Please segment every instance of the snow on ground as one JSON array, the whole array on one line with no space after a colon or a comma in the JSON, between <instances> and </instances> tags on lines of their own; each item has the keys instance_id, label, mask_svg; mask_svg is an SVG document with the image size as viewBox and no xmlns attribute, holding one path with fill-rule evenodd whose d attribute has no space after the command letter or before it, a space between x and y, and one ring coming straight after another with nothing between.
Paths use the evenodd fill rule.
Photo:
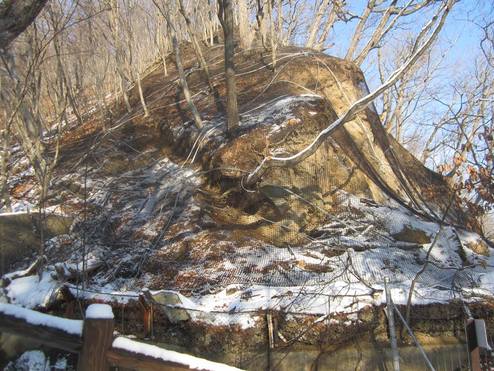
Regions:
<instances>
[{"instance_id":1,"label":"snow on ground","mask_svg":"<svg viewBox=\"0 0 494 371\"><path fill-rule=\"evenodd\" d=\"M12 370L23 371L42 371L49 370L50 368L49 360L46 359L45 354L41 351L37 350L33 350L24 352L15 362L11 362L6 366L4 370L8 371Z\"/></svg>"},{"instance_id":2,"label":"snow on ground","mask_svg":"<svg viewBox=\"0 0 494 371\"><path fill-rule=\"evenodd\" d=\"M30 212L34 210L35 210L35 205L34 205L27 201L21 200L12 203L10 212L5 211L3 207L0 210L0 214L5 215Z\"/></svg>"},{"instance_id":3,"label":"snow on ground","mask_svg":"<svg viewBox=\"0 0 494 371\"><path fill-rule=\"evenodd\" d=\"M367 306L385 304L384 289L384 278L389 278L393 300L398 304L405 304L411 282L423 266L427 253L430 249L429 264L417 282L413 298L413 304L441 303L460 298L474 301L477 295L494 295L494 255L491 248L487 257L462 246L479 238L472 232L457 232L450 226L440 228L437 224L421 220L400 206L369 206L359 203L358 199L350 198L349 205L360 209L365 216L358 222L365 226L366 220L385 227L388 233L398 232L405 225L425 232L432 238L439 232L436 245L398 244L382 231L372 231L371 227L360 228L360 232L353 232L352 225L345 225L346 235L336 237L331 233L339 222L332 222L320 228L326 234L303 246L283 248L266 245L241 246L223 254L219 265L212 267L196 262L182 268L214 282L207 290L185 296L179 293L180 287L160 293L177 295L180 304L173 306L186 309L193 320L219 325L237 324L244 328L254 326L255 311L271 308L295 314L327 315L340 313L353 314ZM31 308L43 305L62 283L53 278L53 267L48 267L40 279L36 276L14 279L6 289L10 302ZM96 280L85 290L69 284L72 295L103 302L126 302L137 299L141 287L137 286L136 281L123 279L104 283ZM336 245L345 247L336 254L329 254ZM459 253L462 248L468 260L463 261ZM159 295L159 291L152 291L152 295ZM463 242L460 246L457 234Z\"/></svg>"},{"instance_id":4,"label":"snow on ground","mask_svg":"<svg viewBox=\"0 0 494 371\"><path fill-rule=\"evenodd\" d=\"M45 371L49 370L58 371L64 371L70 369L70 370L74 369L73 365L69 365L67 358L63 355L59 355L54 362L49 358L40 350L31 350L25 352L18 358L14 361L9 362L3 371Z\"/></svg>"},{"instance_id":5,"label":"snow on ground","mask_svg":"<svg viewBox=\"0 0 494 371\"><path fill-rule=\"evenodd\" d=\"M290 313L323 315L344 313L350 316L365 307L384 303L384 279L389 278L393 300L398 304L405 304L411 282L423 266L428 251L430 262L418 281L413 297L413 304L443 302L464 297L473 301L477 295L494 295L494 259L492 248L486 257L465 246L479 238L476 234L462 231L423 220L397 204L370 206L363 204L359 198L343 194L347 208L358 210L362 216L349 212L347 217L336 215L319 229L320 236L303 245L281 248L256 241L221 253L219 264L208 264L207 259L179 264L178 274L207 278L208 283L186 297L179 292L185 287L166 287L178 296L180 303L175 306L186 309L193 320L220 325L237 324L246 329L254 325L254 313L260 309L276 309ZM46 306L62 285L67 284L74 296L108 303L135 300L147 279L146 271L142 280L135 279L138 265L160 247L157 243L171 224L188 225L182 229L179 244L191 237L190 244L194 244L193 235L212 233L206 229L193 230L198 222L206 219L192 194L201 184L200 176L183 165L193 162L201 145L208 140L216 140L223 135L218 122L211 121L206 123L184 164L177 164L166 158L151 161L151 165L114 176L102 174L92 170L85 182L88 190L88 202L100 210L101 218L94 221L95 234L105 231L104 226L111 225L115 248L94 243L85 250L86 263L116 262L119 267L130 267L130 273L123 277L115 277L117 270L109 263L95 275L85 290L57 279L54 265L48 265L42 275L16 278L5 288L5 298L11 303L30 308ZM322 97L305 93L298 96L282 96L242 113L241 126L270 125L271 135L292 119L297 119L293 109L302 104L309 107ZM391 236L406 227L424 232L432 239L439 232L436 244L417 244L395 241ZM82 269L81 242L73 241L73 252L67 261L58 263L67 276ZM84 190L84 176L79 171L57 179L56 186ZM48 254L61 243L62 237L51 239L47 247ZM225 233L225 239L202 249L221 248L229 239ZM80 192L71 196L71 202L82 202ZM162 249L174 248L172 241ZM134 235L139 235L139 244L135 244ZM186 282L194 286L193 278ZM186 130L185 125L175 130Z\"/></svg>"},{"instance_id":6,"label":"snow on ground","mask_svg":"<svg viewBox=\"0 0 494 371\"><path fill-rule=\"evenodd\" d=\"M120 229L134 230L139 229L142 234L152 234L161 228L156 228L155 224L160 221L167 220L174 205L179 201L184 204L184 210L194 207L190 192L200 184L199 178L193 170L181 167L165 157L146 168L127 172L118 176L102 178L94 182L89 198L89 202L111 212L111 217L116 220L127 220L129 223L121 223Z\"/></svg>"},{"instance_id":7,"label":"snow on ground","mask_svg":"<svg viewBox=\"0 0 494 371\"><path fill-rule=\"evenodd\" d=\"M27 308L44 307L50 300L55 291L61 284L52 277L51 272L46 271L42 273L41 278L37 275L22 277L13 280L6 289L6 295L9 299L11 303L23 306Z\"/></svg>"},{"instance_id":8,"label":"snow on ground","mask_svg":"<svg viewBox=\"0 0 494 371\"><path fill-rule=\"evenodd\" d=\"M247 127L258 125L272 125L270 135L278 131L282 128L283 124L287 122L291 119L296 119L294 108L303 103L312 104L317 101L324 99L323 97L315 94L304 94L297 96L284 96L278 97L271 101L265 102L260 105L245 112L242 115L241 125Z\"/></svg>"}]
</instances>

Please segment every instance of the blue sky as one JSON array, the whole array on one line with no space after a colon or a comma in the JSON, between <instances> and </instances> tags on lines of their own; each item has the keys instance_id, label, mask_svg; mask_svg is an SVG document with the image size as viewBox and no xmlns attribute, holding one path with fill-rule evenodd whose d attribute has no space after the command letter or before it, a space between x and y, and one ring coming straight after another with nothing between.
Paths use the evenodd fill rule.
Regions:
<instances>
[{"instance_id":1,"label":"blue sky","mask_svg":"<svg viewBox=\"0 0 494 371\"><path fill-rule=\"evenodd\" d=\"M494 0L461 0L455 6L449 16L433 49L433 59L442 60L435 78L427 84L428 93L445 100L451 102L453 98L453 84L458 81L466 81L475 68L475 63L481 53L480 46L482 31L478 25L486 18L492 18L493 14L489 14L492 10ZM411 117L407 133L412 134L421 141L434 126L445 107L428 99L424 99L423 103L417 106ZM403 17L399 29L388 34L383 50L394 50L394 45L399 46L407 35L416 35L438 7L432 8L407 17ZM358 20L354 20L348 23L340 22L336 24L330 36L329 44L334 45L326 50L327 54L344 57ZM375 50L361 66L371 91L379 85ZM355 14L361 14L368 0L346 0L350 10ZM428 165L434 168L449 156L445 153L433 159ZM410 149L418 155L421 151L421 143ZM399 0L400 6L409 0ZM301 39L305 38L306 34L300 34ZM307 22L311 22L312 18L308 17Z\"/></svg>"},{"instance_id":2,"label":"blue sky","mask_svg":"<svg viewBox=\"0 0 494 371\"><path fill-rule=\"evenodd\" d=\"M446 52L443 66L447 69L454 69L457 73L462 69L469 69L475 61L480 51L479 42L482 33L480 28L474 24L475 21L479 22L483 18L489 16L490 0L463 0L456 4L448 18L438 41L435 46ZM333 48L328 50L328 53L343 56L347 48L357 22L357 19L348 24L340 23L334 28L332 40L335 44ZM390 42L399 42L398 38L408 32L415 33L419 31L421 27L428 19L422 11L418 16L414 15L404 18L405 23L401 31L389 36ZM371 87L375 84L374 77L375 73L374 68L373 58L369 57L367 63L362 66ZM361 14L367 0L349 0L350 9L357 14ZM455 75L449 74L452 79Z\"/></svg>"}]
</instances>

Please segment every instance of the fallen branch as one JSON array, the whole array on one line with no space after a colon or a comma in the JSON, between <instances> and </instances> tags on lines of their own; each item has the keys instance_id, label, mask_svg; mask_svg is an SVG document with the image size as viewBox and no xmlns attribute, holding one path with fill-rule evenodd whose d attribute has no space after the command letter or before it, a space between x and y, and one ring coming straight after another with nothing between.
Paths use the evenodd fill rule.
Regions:
<instances>
[{"instance_id":1,"label":"fallen branch","mask_svg":"<svg viewBox=\"0 0 494 371\"><path fill-rule=\"evenodd\" d=\"M20 278L34 275L39 273L47 262L47 256L43 255L37 258L29 267L24 270L18 271L8 274L7 274L2 277L0 287L5 287L9 285L11 281Z\"/></svg>"},{"instance_id":2,"label":"fallen branch","mask_svg":"<svg viewBox=\"0 0 494 371\"><path fill-rule=\"evenodd\" d=\"M87 275L95 271L105 264L102 260L98 259L89 259L86 263L84 269L82 262L78 264L74 264L58 263L54 265L56 274L54 278L57 278L59 281L64 282L72 280L78 278L82 278L83 275Z\"/></svg>"}]
</instances>

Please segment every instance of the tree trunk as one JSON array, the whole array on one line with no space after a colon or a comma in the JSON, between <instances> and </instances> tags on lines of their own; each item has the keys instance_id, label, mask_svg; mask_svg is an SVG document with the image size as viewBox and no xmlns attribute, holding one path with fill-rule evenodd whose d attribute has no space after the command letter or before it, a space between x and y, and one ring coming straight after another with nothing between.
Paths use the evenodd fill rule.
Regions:
<instances>
[{"instance_id":1,"label":"tree trunk","mask_svg":"<svg viewBox=\"0 0 494 371\"><path fill-rule=\"evenodd\" d=\"M200 129L203 126L201 117L192 99L185 75L182 63L179 43L177 37L175 24L171 21L170 12L165 3L163 3L164 7L163 9L159 6L156 0L153 0L153 2L167 22L171 36L172 44L174 50L175 56L176 65L183 93L189 108L193 116L196 127Z\"/></svg>"},{"instance_id":2,"label":"tree trunk","mask_svg":"<svg viewBox=\"0 0 494 371\"><path fill-rule=\"evenodd\" d=\"M282 0L277 0L277 40L278 44L284 45L283 42L284 39L283 34L283 9Z\"/></svg>"},{"instance_id":3,"label":"tree trunk","mask_svg":"<svg viewBox=\"0 0 494 371\"><path fill-rule=\"evenodd\" d=\"M201 117L194 103L193 102L185 75L182 63L179 44L177 38L174 33L172 36L172 43L174 48L175 54L175 58L181 84L183 93L188 105L191 112L193 116L196 127L200 129L203 126Z\"/></svg>"},{"instance_id":4,"label":"tree trunk","mask_svg":"<svg viewBox=\"0 0 494 371\"><path fill-rule=\"evenodd\" d=\"M187 14L182 0L178 0L179 6L179 10L185 20L187 31L190 37L196 56L199 61L200 65L203 70L209 86L213 91L213 87L211 83L210 75L208 66L204 57L198 41L194 31L192 28L191 21Z\"/></svg>"},{"instance_id":5,"label":"tree trunk","mask_svg":"<svg viewBox=\"0 0 494 371\"><path fill-rule=\"evenodd\" d=\"M363 13L352 37L352 39L345 58L347 60L353 60L353 56L355 53L359 43L363 35L364 27L375 5L376 1L374 0L369 0L369 1Z\"/></svg>"},{"instance_id":6,"label":"tree trunk","mask_svg":"<svg viewBox=\"0 0 494 371\"><path fill-rule=\"evenodd\" d=\"M233 33L234 29L232 0L219 0L219 13L224 35L225 45L224 49L225 59L225 70L227 94L227 131L229 133L237 127L239 123L239 119L237 101L236 82L236 78L234 62L234 37Z\"/></svg>"},{"instance_id":7,"label":"tree trunk","mask_svg":"<svg viewBox=\"0 0 494 371\"><path fill-rule=\"evenodd\" d=\"M268 16L269 26L270 36L271 52L273 69L277 68L276 67L276 54L277 44L275 38L274 26L273 22L271 1L267 1L268 11Z\"/></svg>"},{"instance_id":8,"label":"tree trunk","mask_svg":"<svg viewBox=\"0 0 494 371\"><path fill-rule=\"evenodd\" d=\"M258 6L257 13L256 17L259 31L261 38L262 45L266 48L267 43L267 39L268 29L269 28L267 16L265 10L266 3L262 0L258 0Z\"/></svg>"},{"instance_id":9,"label":"tree trunk","mask_svg":"<svg viewBox=\"0 0 494 371\"><path fill-rule=\"evenodd\" d=\"M323 0L323 1L318 8L318 10L315 18L311 26L309 31L309 35L305 46L308 48L313 48L316 40L317 34L318 33L323 16L324 15L329 4L329 0Z\"/></svg>"},{"instance_id":10,"label":"tree trunk","mask_svg":"<svg viewBox=\"0 0 494 371\"><path fill-rule=\"evenodd\" d=\"M383 15L380 20L370 39L355 59L355 63L360 66L371 50L379 44L387 33L393 26L401 15L405 8L397 15L395 17L387 27L388 21L390 19L391 13L393 8L390 6Z\"/></svg>"},{"instance_id":11,"label":"tree trunk","mask_svg":"<svg viewBox=\"0 0 494 371\"><path fill-rule=\"evenodd\" d=\"M319 51L323 49L324 44L327 38L329 33L333 26L337 18L337 6L334 2L331 10L328 16L328 18L323 30L317 42L313 47L315 49Z\"/></svg>"},{"instance_id":12,"label":"tree trunk","mask_svg":"<svg viewBox=\"0 0 494 371\"><path fill-rule=\"evenodd\" d=\"M119 25L118 4L117 0L111 0L110 25L113 40L115 49L115 58L116 68L119 78L119 84L127 110L130 113L132 110L129 99L125 82L127 81L125 74L123 70L123 66L125 61L125 56L124 56L121 43L119 39L120 28Z\"/></svg>"},{"instance_id":13,"label":"tree trunk","mask_svg":"<svg viewBox=\"0 0 494 371\"><path fill-rule=\"evenodd\" d=\"M126 108L129 113L132 112L132 107L131 107L129 98L125 84L124 78L121 75L119 79L120 84L120 88L124 101Z\"/></svg>"},{"instance_id":14,"label":"tree trunk","mask_svg":"<svg viewBox=\"0 0 494 371\"><path fill-rule=\"evenodd\" d=\"M142 107L143 107L144 113L144 117L148 117L149 116L149 112L146 104L143 92L141 80L141 76L140 72L137 72L137 82L139 95Z\"/></svg>"},{"instance_id":15,"label":"tree trunk","mask_svg":"<svg viewBox=\"0 0 494 371\"><path fill-rule=\"evenodd\" d=\"M238 0L238 20L239 24L240 44L241 48L245 50L250 48L253 40L253 33L249 21L249 13L247 4L247 0Z\"/></svg>"},{"instance_id":16,"label":"tree trunk","mask_svg":"<svg viewBox=\"0 0 494 371\"><path fill-rule=\"evenodd\" d=\"M9 172L8 165L10 154L10 128L8 127L3 129L2 134L2 147L0 175L0 208L4 208L6 212L11 212L11 205L10 196L8 188L8 182Z\"/></svg>"}]
</instances>

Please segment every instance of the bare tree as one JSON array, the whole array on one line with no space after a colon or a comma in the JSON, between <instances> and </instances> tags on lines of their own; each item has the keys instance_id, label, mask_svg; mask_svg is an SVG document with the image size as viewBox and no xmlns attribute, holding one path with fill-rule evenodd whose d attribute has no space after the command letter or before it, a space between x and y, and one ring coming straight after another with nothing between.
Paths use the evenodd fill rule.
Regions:
<instances>
[{"instance_id":1,"label":"bare tree","mask_svg":"<svg viewBox=\"0 0 494 371\"><path fill-rule=\"evenodd\" d=\"M0 129L0 138L1 142L0 155L0 208L4 209L7 211L11 211L11 201L8 187L9 171L9 163L12 141L11 120L8 119L6 110L2 110L2 121L6 126ZM6 98L3 92L3 89L0 89L0 99L5 102Z\"/></svg>"},{"instance_id":2,"label":"bare tree","mask_svg":"<svg viewBox=\"0 0 494 371\"><path fill-rule=\"evenodd\" d=\"M209 69L203 54L195 32L192 26L192 23L183 4L183 0L178 0L179 10L185 21L186 27L193 46L194 51L201 67L209 84L210 84L211 90L213 89L211 82L210 76Z\"/></svg>"},{"instance_id":3,"label":"bare tree","mask_svg":"<svg viewBox=\"0 0 494 371\"><path fill-rule=\"evenodd\" d=\"M387 132L393 135L396 140L405 145L410 144L409 148L418 141L417 133L422 132L424 117L424 112L417 114L417 108L433 104L435 99L430 95L440 88L433 83L438 78L445 54L437 52L433 47L424 53L420 59L397 83L393 88L384 93L377 106L381 109L380 119ZM404 34L398 43L389 43L386 47L382 47L377 50L377 66L381 84L386 80L385 76L398 67L404 62L414 44L412 37L408 34ZM418 151L418 145L414 150Z\"/></svg>"},{"instance_id":4,"label":"bare tree","mask_svg":"<svg viewBox=\"0 0 494 371\"><path fill-rule=\"evenodd\" d=\"M166 29L166 24L162 16L158 15L157 18L157 30L155 34L155 41L156 47L159 53L159 56L162 62L164 75L166 78L168 75L168 71L166 59L169 53L169 46L168 33Z\"/></svg>"},{"instance_id":5,"label":"bare tree","mask_svg":"<svg viewBox=\"0 0 494 371\"><path fill-rule=\"evenodd\" d=\"M287 20L286 21L287 24L282 43L283 45L293 42L296 36L296 32L299 27L301 23L301 19L303 15L306 10L306 6L305 2L289 1Z\"/></svg>"},{"instance_id":6,"label":"bare tree","mask_svg":"<svg viewBox=\"0 0 494 371\"><path fill-rule=\"evenodd\" d=\"M436 158L440 163L438 169L458 188L463 190L463 198L467 205L475 205L481 209L488 210L494 202L494 170L493 161L494 157L493 142L494 126L492 118L494 113L491 98L494 91L494 78L492 68L486 60L477 67L473 75L468 75L467 80L455 86L453 98L448 102L436 98L436 103L444 107L445 111L441 119L435 122L432 130L424 146L422 158L426 160L431 157L438 157L439 152L443 154L442 158Z\"/></svg>"},{"instance_id":7,"label":"bare tree","mask_svg":"<svg viewBox=\"0 0 494 371\"><path fill-rule=\"evenodd\" d=\"M247 3L247 0L238 0L238 18L239 30L240 44L242 49L250 49L253 39L253 31L249 21L249 11Z\"/></svg>"},{"instance_id":8,"label":"bare tree","mask_svg":"<svg viewBox=\"0 0 494 371\"><path fill-rule=\"evenodd\" d=\"M113 43L115 51L115 61L114 65L118 73L119 81L120 91L124 99L125 104L128 112L132 110L129 99L127 88L128 79L124 71L125 59L125 55L124 46L121 41L120 36L120 30L119 7L117 0L108 0L111 8L111 12L109 13L110 19L110 27L112 38Z\"/></svg>"},{"instance_id":9,"label":"bare tree","mask_svg":"<svg viewBox=\"0 0 494 371\"><path fill-rule=\"evenodd\" d=\"M349 60L353 60L356 50L361 39L363 35L364 28L368 19L372 12L376 4L376 0L369 0L362 14L354 32L351 40L346 54L345 59Z\"/></svg>"},{"instance_id":10,"label":"bare tree","mask_svg":"<svg viewBox=\"0 0 494 371\"><path fill-rule=\"evenodd\" d=\"M219 7L218 14L223 30L225 44L224 48L226 85L227 95L227 132L230 132L238 126L239 122L239 118L237 102L236 77L234 59L234 21L232 0L218 0Z\"/></svg>"},{"instance_id":11,"label":"bare tree","mask_svg":"<svg viewBox=\"0 0 494 371\"><path fill-rule=\"evenodd\" d=\"M182 62L180 48L178 39L177 34L177 30L174 22L172 19L170 11L165 1L161 5L157 3L157 0L152 1L165 19L167 23L171 36L172 43L175 55L175 59L178 73L182 88L182 90L190 110L193 116L195 124L197 128L201 128L203 125L202 120L198 111L192 99L185 75Z\"/></svg>"},{"instance_id":12,"label":"bare tree","mask_svg":"<svg viewBox=\"0 0 494 371\"><path fill-rule=\"evenodd\" d=\"M43 141L44 121L41 115L40 100L41 80L37 66L45 52L37 33L33 32L29 38L28 61L30 73L23 78L17 74L13 59L9 60L3 57L3 63L12 87L10 114L7 124L8 128L11 124L25 154L33 168L40 187L39 202L39 221L41 234L39 250L43 255L44 245L44 209L53 170L58 157L58 145L53 156L48 155Z\"/></svg>"},{"instance_id":13,"label":"bare tree","mask_svg":"<svg viewBox=\"0 0 494 371\"><path fill-rule=\"evenodd\" d=\"M12 140L12 124L18 111L23 103L23 97L18 98L18 94L24 91L20 86L15 70L15 64L12 56L6 49L14 39L18 37L35 19L47 3L47 0L5 0L0 3L0 54L6 74L0 77L0 98L3 103L10 104L11 111L10 117L6 106L1 109L4 125L1 129L1 146L0 171L0 207L4 207L9 211L11 206L9 193L7 184L8 180L9 168L10 147ZM16 89L12 93L8 93L5 85L10 83L8 81L13 82Z\"/></svg>"},{"instance_id":14,"label":"bare tree","mask_svg":"<svg viewBox=\"0 0 494 371\"><path fill-rule=\"evenodd\" d=\"M343 1L337 0L333 0L331 5L331 9L328 14L326 22L322 31L320 35L317 40L311 43L308 47L312 47L317 50L322 50L330 32L334 25L338 19L344 19L344 12L345 14L344 7L345 5Z\"/></svg>"},{"instance_id":15,"label":"bare tree","mask_svg":"<svg viewBox=\"0 0 494 371\"><path fill-rule=\"evenodd\" d=\"M352 60L359 65L366 59L370 51L378 47L380 43L386 36L397 24L401 17L407 16L415 13L427 6L435 3L430 0L424 0L420 2L416 2L416 0L409 0L405 5L400 7L397 0L391 0L389 4L382 8L383 1L369 0L364 10L356 27L346 54L344 59ZM364 46L358 51L361 41L365 39L365 33L372 15L378 15L379 21Z\"/></svg>"},{"instance_id":16,"label":"bare tree","mask_svg":"<svg viewBox=\"0 0 494 371\"><path fill-rule=\"evenodd\" d=\"M319 30L324 14L326 13L328 8L330 4L330 0L323 0L319 6L316 13L315 18L310 27L309 31L309 35L306 42L305 46L309 48L311 48L315 46L317 34Z\"/></svg>"}]
</instances>

